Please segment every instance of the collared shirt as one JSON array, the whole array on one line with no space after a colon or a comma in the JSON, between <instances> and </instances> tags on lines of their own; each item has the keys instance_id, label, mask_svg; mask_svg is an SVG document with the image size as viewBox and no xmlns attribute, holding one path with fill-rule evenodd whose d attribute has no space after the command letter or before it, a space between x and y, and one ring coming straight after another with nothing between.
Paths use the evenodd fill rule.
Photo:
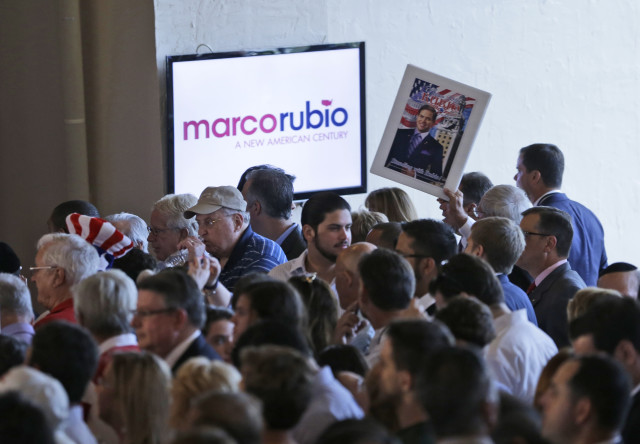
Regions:
<instances>
[{"instance_id":1,"label":"collared shirt","mask_svg":"<svg viewBox=\"0 0 640 444\"><path fill-rule=\"evenodd\" d=\"M312 384L312 398L310 403L293 431L293 437L298 444L314 444L321 433L334 422L346 419L359 419L364 416L363 412L347 389L334 378L330 367L325 366L314 376Z\"/></svg>"},{"instance_id":2,"label":"collared shirt","mask_svg":"<svg viewBox=\"0 0 640 444\"><path fill-rule=\"evenodd\" d=\"M277 266L268 273L273 278L286 282L292 277L297 276L305 276L308 272L305 265L308 252L306 249L300 256L296 258ZM332 281L328 283L332 291L332 295L337 303L338 299L338 294L334 277ZM339 307L338 311L339 317L342 313Z\"/></svg>"},{"instance_id":3,"label":"collared shirt","mask_svg":"<svg viewBox=\"0 0 640 444\"><path fill-rule=\"evenodd\" d=\"M2 326L0 333L7 336L11 336L28 344L31 344L32 338L35 333L33 326L31 324L18 322L6 326Z\"/></svg>"},{"instance_id":4,"label":"collared shirt","mask_svg":"<svg viewBox=\"0 0 640 444\"><path fill-rule=\"evenodd\" d=\"M466 243L471 234L472 226L474 225L475 221L474 219L468 216L464 224L458 230L464 242L465 247L466 247Z\"/></svg>"},{"instance_id":5,"label":"collared shirt","mask_svg":"<svg viewBox=\"0 0 640 444\"><path fill-rule=\"evenodd\" d=\"M430 133L430 131L421 132L416 129L413 134L412 137L416 135L419 135L421 139L421 143Z\"/></svg>"},{"instance_id":6,"label":"collared shirt","mask_svg":"<svg viewBox=\"0 0 640 444\"><path fill-rule=\"evenodd\" d=\"M194 341L201 335L201 331L197 328L190 336L176 346L164 359L170 368L172 368L178 360L191 344Z\"/></svg>"},{"instance_id":7,"label":"collared shirt","mask_svg":"<svg viewBox=\"0 0 640 444\"><path fill-rule=\"evenodd\" d=\"M34 323L34 328L38 328L50 322L57 320L64 320L76 324L76 321L73 304L73 298L68 298L54 307L49 311L42 314Z\"/></svg>"},{"instance_id":8,"label":"collared shirt","mask_svg":"<svg viewBox=\"0 0 640 444\"><path fill-rule=\"evenodd\" d=\"M295 230L297 229L298 225L297 223L293 223L290 227L285 230L275 241L278 245L282 245L283 241Z\"/></svg>"},{"instance_id":9,"label":"collared shirt","mask_svg":"<svg viewBox=\"0 0 640 444\"><path fill-rule=\"evenodd\" d=\"M558 350L553 340L540 329L527 320L526 310L523 309L504 314L494 319L496 337L485 350L485 356L487 364L497 382L505 385L514 396L526 403L531 403L533 399L540 374L549 359L555 355Z\"/></svg>"},{"instance_id":10,"label":"collared shirt","mask_svg":"<svg viewBox=\"0 0 640 444\"><path fill-rule=\"evenodd\" d=\"M543 199L549 195L556 193L561 193L561 190L552 190L548 192L539 197L533 204L533 206L538 206Z\"/></svg>"},{"instance_id":11,"label":"collared shirt","mask_svg":"<svg viewBox=\"0 0 640 444\"><path fill-rule=\"evenodd\" d=\"M563 259L553 264L544 270L537 276L536 277L534 281L536 286L539 286L546 277L557 268L567 262L568 262L567 259Z\"/></svg>"},{"instance_id":12,"label":"collared shirt","mask_svg":"<svg viewBox=\"0 0 640 444\"><path fill-rule=\"evenodd\" d=\"M365 359L371 369L379 360L383 342L386 338L386 332L389 326L386 326L376 330L371 342L368 353L366 354Z\"/></svg>"},{"instance_id":13,"label":"collared shirt","mask_svg":"<svg viewBox=\"0 0 640 444\"><path fill-rule=\"evenodd\" d=\"M92 381L97 382L102 376L107 366L113 358L113 354L119 352L133 352L140 351L138 345L136 336L132 332L111 337L98 345L99 355L98 365Z\"/></svg>"},{"instance_id":14,"label":"collared shirt","mask_svg":"<svg viewBox=\"0 0 640 444\"><path fill-rule=\"evenodd\" d=\"M426 293L426 294L419 298L418 297L417 305L419 309L431 319L432 316L429 312L430 307L432 307L436 302L435 298L429 293Z\"/></svg>"},{"instance_id":15,"label":"collared shirt","mask_svg":"<svg viewBox=\"0 0 640 444\"><path fill-rule=\"evenodd\" d=\"M292 276L296 276L305 275L307 272L305 264L308 253L308 250L305 250L300 256L275 267L268 274L272 277L279 280L287 282Z\"/></svg>"},{"instance_id":16,"label":"collared shirt","mask_svg":"<svg viewBox=\"0 0 640 444\"><path fill-rule=\"evenodd\" d=\"M81 405L72 405L69 409L69 413L63 429L64 433L74 442L78 444L97 444L95 437L89 429L83 418L83 409Z\"/></svg>"},{"instance_id":17,"label":"collared shirt","mask_svg":"<svg viewBox=\"0 0 640 444\"><path fill-rule=\"evenodd\" d=\"M228 290L232 292L236 282L243 275L253 272L263 272L267 273L277 266L286 262L286 257L280 246L271 240L254 233L250 226L248 226L234 247L232 252L228 260L220 274L219 280Z\"/></svg>"},{"instance_id":18,"label":"collared shirt","mask_svg":"<svg viewBox=\"0 0 640 444\"><path fill-rule=\"evenodd\" d=\"M104 353L111 349L118 347L133 346L137 346L137 339L134 333L126 333L124 334L118 335L111 337L99 344L98 349L100 354Z\"/></svg>"}]
</instances>

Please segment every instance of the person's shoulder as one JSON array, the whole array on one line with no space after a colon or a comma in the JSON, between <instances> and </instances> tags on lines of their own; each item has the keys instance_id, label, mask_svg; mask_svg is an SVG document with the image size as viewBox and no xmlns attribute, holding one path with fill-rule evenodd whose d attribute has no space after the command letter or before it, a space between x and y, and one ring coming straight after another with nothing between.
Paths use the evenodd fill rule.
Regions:
<instances>
[{"instance_id":1,"label":"person's shoulder","mask_svg":"<svg viewBox=\"0 0 640 444\"><path fill-rule=\"evenodd\" d=\"M306 248L300 256L285 262L277 266L270 270L268 274L272 277L279 280L287 281L292 276L292 272L297 269L304 271L304 264L306 253Z\"/></svg>"},{"instance_id":2,"label":"person's shoulder","mask_svg":"<svg viewBox=\"0 0 640 444\"><path fill-rule=\"evenodd\" d=\"M569 263L567 267L563 267L559 274L558 282L561 282L568 286L577 287L575 288L579 289L586 287L586 284L582 278L576 270L572 269Z\"/></svg>"}]
</instances>

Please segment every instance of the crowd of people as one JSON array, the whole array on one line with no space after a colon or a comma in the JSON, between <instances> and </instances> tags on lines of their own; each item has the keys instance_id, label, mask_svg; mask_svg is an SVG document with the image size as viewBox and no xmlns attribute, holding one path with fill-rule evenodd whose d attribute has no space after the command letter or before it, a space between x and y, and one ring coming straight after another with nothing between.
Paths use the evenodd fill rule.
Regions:
<instances>
[{"instance_id":1,"label":"crowd of people","mask_svg":"<svg viewBox=\"0 0 640 444\"><path fill-rule=\"evenodd\" d=\"M398 187L371 191L362 209L354 212L346 200L334 192L315 193L303 204L299 224L294 219L294 177L274 166L262 165L247 169L237 186L207 187L198 198L189 194L166 195L153 204L149 222L126 212L103 217L89 201L65 201L54 208L48 222L49 232L38 239L34 266L23 269L8 242L0 244L0 443L174 443L302 444L437 443L640 443L640 274L632 263L608 264L602 227L594 213L561 191L565 160L555 145L535 144L520 149L514 185L495 185L482 172L465 173L457 190L443 190L448 199L439 199L443 218L419 219L408 194ZM33 282L36 311L25 275Z\"/></svg>"}]
</instances>

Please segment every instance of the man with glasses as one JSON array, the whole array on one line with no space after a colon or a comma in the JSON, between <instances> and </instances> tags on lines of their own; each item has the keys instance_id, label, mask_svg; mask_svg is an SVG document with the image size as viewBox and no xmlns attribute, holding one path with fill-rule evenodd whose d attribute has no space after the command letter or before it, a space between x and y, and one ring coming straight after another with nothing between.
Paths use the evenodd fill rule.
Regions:
<instances>
[{"instance_id":1,"label":"man with glasses","mask_svg":"<svg viewBox=\"0 0 640 444\"><path fill-rule=\"evenodd\" d=\"M131 324L135 330L139 347L144 350L154 353L166 361L174 374L182 364L191 357L202 356L212 359L220 359L220 357L206 341L200 330L205 321L205 310L203 298L194 280L185 273L177 269L166 269L141 281L138 285L138 295L137 306Z\"/></svg>"},{"instance_id":2,"label":"man with glasses","mask_svg":"<svg viewBox=\"0 0 640 444\"><path fill-rule=\"evenodd\" d=\"M233 291L236 282L242 275L254 272L268 272L278 265L288 261L281 247L273 241L255 233L249 225L249 214L246 210L247 204L242 195L236 188L229 186L207 187L202 193L196 204L184 212L184 218L189 219L194 216L198 224L198 233L201 239L189 238L188 242L203 244L207 252L219 261L221 268L218 276L214 272L204 289L215 291L218 282L222 283L229 291Z\"/></svg>"},{"instance_id":3,"label":"man with glasses","mask_svg":"<svg viewBox=\"0 0 640 444\"><path fill-rule=\"evenodd\" d=\"M151 247L151 251L160 263L159 268L170 266L181 265L186 260L177 244L188 237L197 235L198 227L192 215L189 219L184 217L184 212L198 201L193 194L169 194L160 199L153 205L148 228L149 235L147 239Z\"/></svg>"},{"instance_id":4,"label":"man with glasses","mask_svg":"<svg viewBox=\"0 0 640 444\"><path fill-rule=\"evenodd\" d=\"M78 235L72 234L55 233L44 235L38 242L38 250L35 260L35 266L30 268L32 274L31 279L37 287L37 301L48 310L36 319L34 326L36 330L43 325L54 320L64 320L75 323L75 318L71 288L85 278L97 272L100 266L100 259L95 248Z\"/></svg>"},{"instance_id":5,"label":"man with glasses","mask_svg":"<svg viewBox=\"0 0 640 444\"><path fill-rule=\"evenodd\" d=\"M452 228L443 222L430 219L422 219L404 223L396 245L396 251L408 261L413 270L416 282L414 297L418 299L419 309L431 315L435 310L435 300L429 293L429 285L437 276L442 263L457 253L457 242Z\"/></svg>"},{"instance_id":6,"label":"man with glasses","mask_svg":"<svg viewBox=\"0 0 640 444\"><path fill-rule=\"evenodd\" d=\"M517 263L535 279L527 292L534 308L539 327L551 337L559 348L569 345L567 317L567 304L577 291L586 285L578 273L572 269L567 259L572 245L573 231L570 214L556 208L536 206L524 211L520 225L525 237L525 248Z\"/></svg>"}]
</instances>

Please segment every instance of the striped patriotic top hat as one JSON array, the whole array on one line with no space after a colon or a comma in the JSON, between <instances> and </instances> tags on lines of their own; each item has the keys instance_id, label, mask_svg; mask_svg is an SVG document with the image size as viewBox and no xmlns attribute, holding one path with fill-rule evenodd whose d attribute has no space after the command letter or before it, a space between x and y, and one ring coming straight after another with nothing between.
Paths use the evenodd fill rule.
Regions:
<instances>
[{"instance_id":1,"label":"striped patriotic top hat","mask_svg":"<svg viewBox=\"0 0 640 444\"><path fill-rule=\"evenodd\" d=\"M119 231L109 222L103 219L79 214L80 213L72 213L66 217L66 223L69 233L79 235L95 247L100 257L102 265L101 269L111 269L114 259L124 256L127 252L133 248L133 243L129 238Z\"/></svg>"}]
</instances>

